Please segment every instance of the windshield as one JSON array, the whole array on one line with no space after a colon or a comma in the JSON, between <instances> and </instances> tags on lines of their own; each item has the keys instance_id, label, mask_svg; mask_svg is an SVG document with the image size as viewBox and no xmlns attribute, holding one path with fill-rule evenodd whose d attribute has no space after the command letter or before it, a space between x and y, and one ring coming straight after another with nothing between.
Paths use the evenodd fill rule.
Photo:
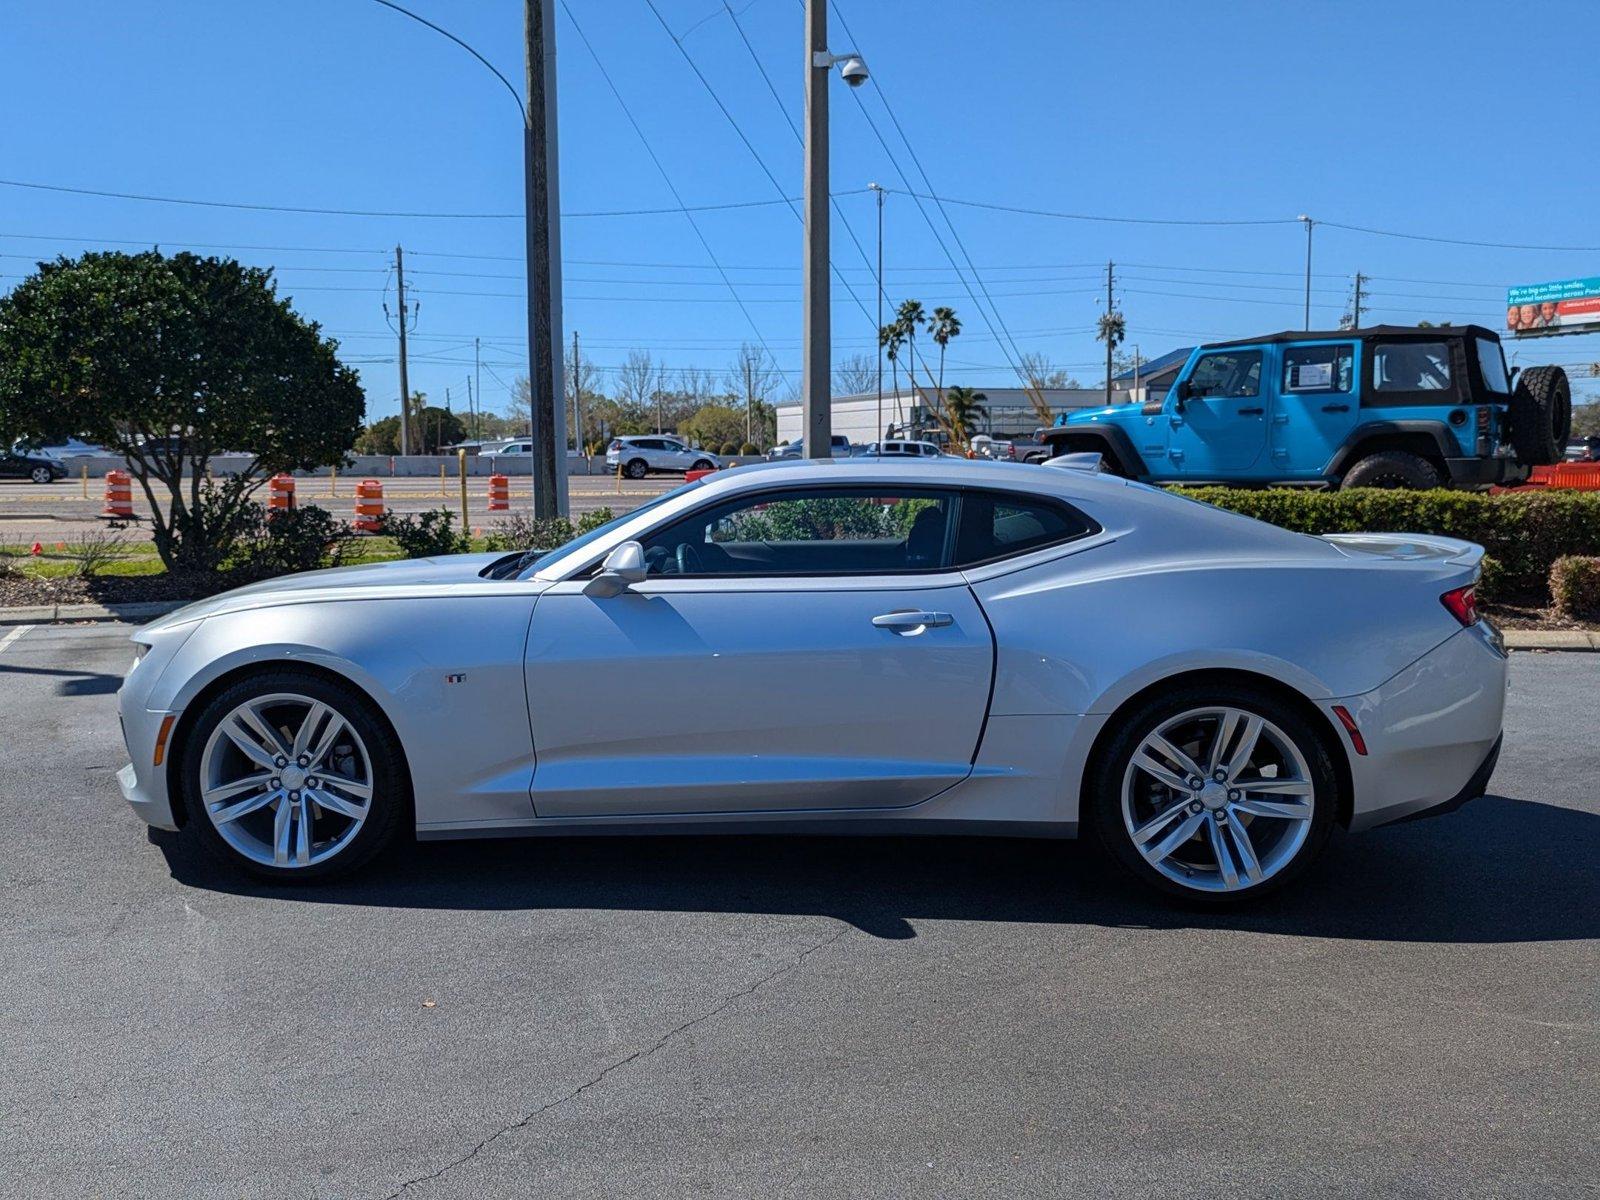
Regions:
<instances>
[{"instance_id":1,"label":"windshield","mask_svg":"<svg viewBox=\"0 0 1600 1200\"><path fill-rule=\"evenodd\" d=\"M519 562L512 576L520 579L536 573L546 565L603 537L625 522L701 485L701 481L697 480L669 491L595 528L560 546L548 550L537 548L527 551Z\"/></svg>"}]
</instances>

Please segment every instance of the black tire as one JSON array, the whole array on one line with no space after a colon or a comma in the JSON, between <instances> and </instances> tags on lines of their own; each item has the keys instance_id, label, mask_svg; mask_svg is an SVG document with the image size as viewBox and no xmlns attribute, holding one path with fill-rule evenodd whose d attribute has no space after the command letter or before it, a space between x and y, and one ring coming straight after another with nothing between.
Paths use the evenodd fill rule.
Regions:
<instances>
[{"instance_id":1,"label":"black tire","mask_svg":"<svg viewBox=\"0 0 1600 1200\"><path fill-rule=\"evenodd\" d=\"M206 851L229 866L263 879L291 883L327 882L353 875L392 843L403 823L412 820L413 810L409 776L400 742L369 700L353 686L316 674L288 669L268 669L223 689L204 706L186 735L179 782L187 816L182 835L200 843ZM306 866L283 868L255 862L224 840L206 811L201 793L200 776L204 747L218 723L244 701L275 693L294 693L328 704L350 724L363 742L371 762L373 793L366 819L354 837L332 858Z\"/></svg>"},{"instance_id":2,"label":"black tire","mask_svg":"<svg viewBox=\"0 0 1600 1200\"><path fill-rule=\"evenodd\" d=\"M1345 488L1360 487L1394 489L1429 489L1441 486L1443 481L1438 468L1428 460L1414 453L1397 450L1384 450L1365 455L1346 471L1341 486Z\"/></svg>"},{"instance_id":3,"label":"black tire","mask_svg":"<svg viewBox=\"0 0 1600 1200\"><path fill-rule=\"evenodd\" d=\"M1510 437L1519 463L1525 466L1542 466L1563 462L1571 430L1572 411L1570 382L1561 366L1536 366L1520 372L1510 403Z\"/></svg>"},{"instance_id":4,"label":"black tire","mask_svg":"<svg viewBox=\"0 0 1600 1200\"><path fill-rule=\"evenodd\" d=\"M624 468L624 472L628 478L638 480L646 477L649 469L645 460L636 458L627 462Z\"/></svg>"},{"instance_id":5,"label":"black tire","mask_svg":"<svg viewBox=\"0 0 1600 1200\"><path fill-rule=\"evenodd\" d=\"M55 482L54 474L46 467L36 467L30 473L31 481L36 484L47 484Z\"/></svg>"},{"instance_id":6,"label":"black tire","mask_svg":"<svg viewBox=\"0 0 1600 1200\"><path fill-rule=\"evenodd\" d=\"M1120 718L1120 727L1097 753L1086 775L1080 818L1113 859L1139 881L1163 893L1209 907L1221 907L1253 901L1277 891L1298 879L1324 851L1336 818L1339 786L1328 746L1297 709L1264 692L1236 684L1192 684L1156 694ZM1132 756L1146 736L1166 722L1190 710L1222 705L1255 713L1278 727L1294 744L1306 762L1314 789L1314 812L1309 833L1291 859L1259 883L1230 891L1207 891L1178 884L1148 863L1135 846L1122 814L1122 789Z\"/></svg>"},{"instance_id":7,"label":"black tire","mask_svg":"<svg viewBox=\"0 0 1600 1200\"><path fill-rule=\"evenodd\" d=\"M704 470L714 470L713 464L707 460L701 459L695 461L690 469L695 471Z\"/></svg>"}]
</instances>

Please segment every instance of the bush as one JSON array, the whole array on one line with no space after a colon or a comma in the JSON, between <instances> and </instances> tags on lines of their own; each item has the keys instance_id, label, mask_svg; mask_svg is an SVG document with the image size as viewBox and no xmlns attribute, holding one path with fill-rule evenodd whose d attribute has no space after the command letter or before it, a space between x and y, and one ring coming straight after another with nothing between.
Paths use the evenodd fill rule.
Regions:
<instances>
[{"instance_id":1,"label":"bush","mask_svg":"<svg viewBox=\"0 0 1600 1200\"><path fill-rule=\"evenodd\" d=\"M1477 599L1482 603L1494 603L1506 599L1504 570L1497 558L1486 554L1480 563L1480 576L1476 589Z\"/></svg>"},{"instance_id":2,"label":"bush","mask_svg":"<svg viewBox=\"0 0 1600 1200\"><path fill-rule=\"evenodd\" d=\"M730 442L726 442L721 444L720 448L718 452L720 456L731 457L736 456L738 452L737 444Z\"/></svg>"},{"instance_id":3,"label":"bush","mask_svg":"<svg viewBox=\"0 0 1600 1200\"><path fill-rule=\"evenodd\" d=\"M456 532L453 526L454 517L449 509L440 508L409 516L403 516L390 511L386 512L381 520L378 532L394 539L405 558L411 559L462 553L471 548L467 534Z\"/></svg>"},{"instance_id":4,"label":"bush","mask_svg":"<svg viewBox=\"0 0 1600 1200\"><path fill-rule=\"evenodd\" d=\"M584 534L615 519L612 510L607 506L603 506L581 516L577 522L576 533L580 535Z\"/></svg>"},{"instance_id":5,"label":"bush","mask_svg":"<svg viewBox=\"0 0 1600 1200\"><path fill-rule=\"evenodd\" d=\"M485 539L488 550L503 552L536 549L551 549L572 540L576 533L570 521L563 517L540 519L521 513L517 513L512 516L493 522Z\"/></svg>"},{"instance_id":6,"label":"bush","mask_svg":"<svg viewBox=\"0 0 1600 1200\"><path fill-rule=\"evenodd\" d=\"M752 456L760 454L760 449L754 443L746 442L739 449L740 456Z\"/></svg>"},{"instance_id":7,"label":"bush","mask_svg":"<svg viewBox=\"0 0 1600 1200\"><path fill-rule=\"evenodd\" d=\"M252 524L235 541L226 565L230 572L250 578L264 578L340 565L344 551L355 535L350 526L316 505L305 505L290 509L270 511L256 504L250 513Z\"/></svg>"},{"instance_id":8,"label":"bush","mask_svg":"<svg viewBox=\"0 0 1600 1200\"><path fill-rule=\"evenodd\" d=\"M68 558L74 561L74 573L77 578L87 579L97 575L103 568L128 557L131 552L124 539L119 535L108 530L98 529L85 532L76 536L69 545L66 552Z\"/></svg>"},{"instance_id":9,"label":"bush","mask_svg":"<svg viewBox=\"0 0 1600 1200\"><path fill-rule=\"evenodd\" d=\"M1600 620L1600 558L1580 556L1564 556L1556 560L1550 571L1549 584L1555 608L1560 615L1570 618L1584 620Z\"/></svg>"},{"instance_id":10,"label":"bush","mask_svg":"<svg viewBox=\"0 0 1600 1200\"><path fill-rule=\"evenodd\" d=\"M1495 561L1493 585L1497 599L1547 602L1551 567L1561 556L1600 556L1600 493L1549 490L1488 494L1439 489L1424 491L1357 489L1325 492L1273 489L1183 488L1181 494L1309 535L1340 532L1403 532L1449 536L1481 544Z\"/></svg>"}]
</instances>

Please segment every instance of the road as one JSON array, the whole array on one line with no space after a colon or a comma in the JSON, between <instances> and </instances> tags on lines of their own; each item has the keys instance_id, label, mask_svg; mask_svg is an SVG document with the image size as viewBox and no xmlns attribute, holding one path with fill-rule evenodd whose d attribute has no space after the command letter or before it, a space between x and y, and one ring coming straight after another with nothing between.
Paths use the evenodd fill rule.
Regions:
<instances>
[{"instance_id":1,"label":"road","mask_svg":"<svg viewBox=\"0 0 1600 1200\"><path fill-rule=\"evenodd\" d=\"M53 544L102 525L103 483L90 479L86 493L82 482L75 478L41 486L27 481L0 480L0 544L27 545L35 541ZM573 518L605 506L617 513L629 510L682 483L681 476L651 476L642 481L616 480L614 476L571 476L568 486ZM436 478L383 478L386 502L395 512L412 513L444 506L457 515L460 509L459 479L451 477L442 486ZM353 519L355 478L341 477L335 481L323 477L298 480L297 497L302 504L316 504L346 519ZM488 512L487 478L469 477L469 511L474 529L486 529L500 514ZM149 538L148 504L139 487L133 489L134 510L143 518L125 531L128 538ZM526 511L531 504L528 480L512 479L510 497L513 507Z\"/></svg>"},{"instance_id":2,"label":"road","mask_svg":"<svg viewBox=\"0 0 1600 1200\"><path fill-rule=\"evenodd\" d=\"M1600 1161L1600 735L1592 655L1517 655L1505 753L1488 797L1451 816L1337 840L1304 887L1256 911L1217 916L1168 907L1128 887L1084 847L1003 840L619 839L430 844L406 849L351 885L297 890L248 884L143 827L121 802L111 774L122 761L113 696L130 655L123 628L35 627L0 647L0 907L0 1194L324 1197L642 1196L1546 1197L1595 1194Z\"/></svg>"}]
</instances>

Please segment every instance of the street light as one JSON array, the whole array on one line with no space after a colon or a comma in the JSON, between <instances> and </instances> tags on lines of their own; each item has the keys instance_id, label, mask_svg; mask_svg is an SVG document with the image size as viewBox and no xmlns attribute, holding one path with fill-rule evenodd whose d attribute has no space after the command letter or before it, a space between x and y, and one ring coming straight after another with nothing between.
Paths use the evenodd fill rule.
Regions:
<instances>
[{"instance_id":1,"label":"street light","mask_svg":"<svg viewBox=\"0 0 1600 1200\"><path fill-rule=\"evenodd\" d=\"M831 317L829 223L828 73L836 64L847 85L860 88L870 76L860 54L833 55L827 48L827 0L805 0L807 35L805 99L807 115L804 155L805 173L803 255L804 259L803 372L802 380L803 434L806 458L831 458Z\"/></svg>"}]
</instances>

